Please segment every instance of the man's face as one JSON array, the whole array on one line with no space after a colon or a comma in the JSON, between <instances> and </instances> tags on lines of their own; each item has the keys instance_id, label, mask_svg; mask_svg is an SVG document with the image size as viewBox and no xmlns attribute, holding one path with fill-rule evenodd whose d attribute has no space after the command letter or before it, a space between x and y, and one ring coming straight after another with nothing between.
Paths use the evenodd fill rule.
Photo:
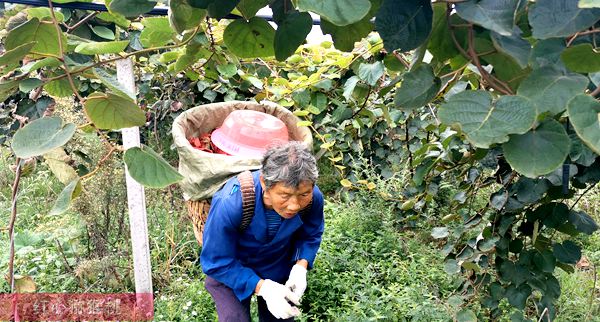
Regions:
<instances>
[{"instance_id":1,"label":"man's face","mask_svg":"<svg viewBox=\"0 0 600 322\"><path fill-rule=\"evenodd\" d=\"M275 210L279 215L286 219L292 218L302 209L308 206L312 199L313 185L310 181L302 181L297 188L287 186L280 182L279 182L267 189L266 190L263 178L261 176L261 183L264 192L263 197L263 202L267 208Z\"/></svg>"}]
</instances>

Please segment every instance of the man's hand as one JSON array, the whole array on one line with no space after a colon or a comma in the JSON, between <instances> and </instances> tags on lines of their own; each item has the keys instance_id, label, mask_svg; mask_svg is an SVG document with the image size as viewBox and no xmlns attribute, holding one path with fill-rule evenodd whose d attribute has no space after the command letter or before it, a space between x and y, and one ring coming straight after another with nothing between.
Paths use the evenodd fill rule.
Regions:
<instances>
[{"instance_id":1,"label":"man's hand","mask_svg":"<svg viewBox=\"0 0 600 322\"><path fill-rule=\"evenodd\" d=\"M307 278L306 280L307 271L306 267L300 264L295 264L292 268L288 279L285 285L288 288L300 299L303 295L307 286Z\"/></svg>"},{"instance_id":2,"label":"man's hand","mask_svg":"<svg viewBox=\"0 0 600 322\"><path fill-rule=\"evenodd\" d=\"M260 282L261 285L257 287L258 289L257 295L263 297L271 314L279 319L286 319L297 316L301 313L298 308L291 305L287 302L289 301L296 305L300 305L298 296L285 286L268 279Z\"/></svg>"}]
</instances>

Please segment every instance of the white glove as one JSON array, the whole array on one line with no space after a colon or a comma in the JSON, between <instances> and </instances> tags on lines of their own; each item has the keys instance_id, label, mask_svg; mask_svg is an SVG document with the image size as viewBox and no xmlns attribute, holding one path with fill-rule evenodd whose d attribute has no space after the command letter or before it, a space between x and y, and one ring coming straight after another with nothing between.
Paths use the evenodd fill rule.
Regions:
<instances>
[{"instance_id":1,"label":"white glove","mask_svg":"<svg viewBox=\"0 0 600 322\"><path fill-rule=\"evenodd\" d=\"M302 297L306 289L307 285L307 279L306 277L307 273L307 269L299 264L295 264L292 268L288 279L284 286L288 287L295 294L300 298Z\"/></svg>"},{"instance_id":2,"label":"white glove","mask_svg":"<svg viewBox=\"0 0 600 322\"><path fill-rule=\"evenodd\" d=\"M271 314L278 319L286 319L300 315L300 310L296 307L289 304L288 300L296 305L300 305L298 296L283 285L268 279L266 279L262 284L257 295L263 297Z\"/></svg>"}]
</instances>

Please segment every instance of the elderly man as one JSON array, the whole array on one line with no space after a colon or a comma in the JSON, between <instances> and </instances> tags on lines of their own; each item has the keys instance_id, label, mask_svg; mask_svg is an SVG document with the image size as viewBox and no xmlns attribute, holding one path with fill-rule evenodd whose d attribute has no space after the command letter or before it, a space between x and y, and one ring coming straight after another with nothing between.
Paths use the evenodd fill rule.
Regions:
<instances>
[{"instance_id":1,"label":"elderly man","mask_svg":"<svg viewBox=\"0 0 600 322\"><path fill-rule=\"evenodd\" d=\"M252 218L244 218L242 185L239 177L232 178L214 195L204 232L201 265L206 275L205 286L214 299L220 321L250 321L250 301L254 293L258 295L258 309L260 321L293 321L300 313L297 307L307 285L306 273L312 266L319 248L324 227L323 204L323 195L315 184L318 177L318 172L314 156L299 142L290 142L270 149L265 153L261 170L254 172L247 178L255 193L254 211Z\"/></svg>"}]
</instances>

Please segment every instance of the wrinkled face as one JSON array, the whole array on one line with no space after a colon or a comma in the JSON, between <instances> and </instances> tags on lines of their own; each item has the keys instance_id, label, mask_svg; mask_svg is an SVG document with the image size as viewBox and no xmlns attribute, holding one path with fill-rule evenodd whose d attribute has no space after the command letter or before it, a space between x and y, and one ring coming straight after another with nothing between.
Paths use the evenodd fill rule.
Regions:
<instances>
[{"instance_id":1,"label":"wrinkled face","mask_svg":"<svg viewBox=\"0 0 600 322\"><path fill-rule=\"evenodd\" d=\"M286 219L292 218L302 209L308 206L312 199L313 187L313 183L309 181L302 181L298 188L291 187L279 182L272 186L267 190L261 175L260 180L263 191L263 202L268 209L273 209L281 216Z\"/></svg>"}]
</instances>

